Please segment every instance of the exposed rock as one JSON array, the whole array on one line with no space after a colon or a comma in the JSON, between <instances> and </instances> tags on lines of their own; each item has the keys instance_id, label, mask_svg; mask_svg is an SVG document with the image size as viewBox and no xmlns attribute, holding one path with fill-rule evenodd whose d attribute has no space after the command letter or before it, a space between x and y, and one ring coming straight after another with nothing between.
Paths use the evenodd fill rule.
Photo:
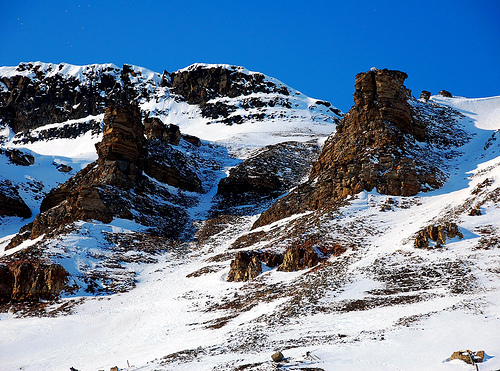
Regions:
<instances>
[{"instance_id":1,"label":"exposed rock","mask_svg":"<svg viewBox=\"0 0 500 371\"><path fill-rule=\"evenodd\" d=\"M193 65L185 69L171 73L172 87L174 92L182 96L191 104L199 104L203 105L213 98L221 96L234 97L260 92L265 93L277 93L288 95L288 90L283 86L278 86L270 81L266 81L264 75L259 73L247 74L241 67L231 66L215 66Z\"/></svg>"},{"instance_id":2,"label":"exposed rock","mask_svg":"<svg viewBox=\"0 0 500 371\"><path fill-rule=\"evenodd\" d=\"M311 164L318 157L319 147L315 142L306 143L292 142L285 142L274 145L267 146L238 165L230 170L229 175L221 180L218 185L217 195L219 199L219 207L225 210L247 204L257 202L262 198L266 199L278 197L301 182L310 170Z\"/></svg>"},{"instance_id":3,"label":"exposed rock","mask_svg":"<svg viewBox=\"0 0 500 371\"><path fill-rule=\"evenodd\" d=\"M457 351L455 352L451 355L449 360L459 359L469 364L482 363L484 359L485 352L484 351L480 351L474 352L470 350L465 350L467 351Z\"/></svg>"},{"instance_id":4,"label":"exposed rock","mask_svg":"<svg viewBox=\"0 0 500 371\"><path fill-rule=\"evenodd\" d=\"M428 91L423 90L420 95L420 99L424 101L425 102L426 102L430 99L431 93Z\"/></svg>"},{"instance_id":5,"label":"exposed rock","mask_svg":"<svg viewBox=\"0 0 500 371\"><path fill-rule=\"evenodd\" d=\"M40 299L50 300L56 298L65 287L68 274L62 266L55 264L49 264L36 261L13 261L15 262L0 263L0 303L4 303L12 301L37 301Z\"/></svg>"},{"instance_id":6,"label":"exposed rock","mask_svg":"<svg viewBox=\"0 0 500 371\"><path fill-rule=\"evenodd\" d=\"M229 273L226 281L233 282L246 281L251 280L257 276L262 273L262 265L260 260L257 255L252 255L246 252L237 252L235 256L234 260L231 261L231 265Z\"/></svg>"},{"instance_id":7,"label":"exposed rock","mask_svg":"<svg viewBox=\"0 0 500 371\"><path fill-rule=\"evenodd\" d=\"M278 363L282 361L283 361L284 357L284 355L279 351L275 353L271 356L271 357L274 362Z\"/></svg>"},{"instance_id":8,"label":"exposed rock","mask_svg":"<svg viewBox=\"0 0 500 371\"><path fill-rule=\"evenodd\" d=\"M416 248L429 248L430 241L436 242L434 247L441 247L446 244L446 240L458 237L461 239L463 238L463 234L459 230L457 224L450 222L443 225L433 226L435 225L430 225L418 232L415 238L414 244Z\"/></svg>"},{"instance_id":9,"label":"exposed rock","mask_svg":"<svg viewBox=\"0 0 500 371\"><path fill-rule=\"evenodd\" d=\"M202 143L201 144L201 140L197 137L192 135L186 134L182 134L182 139L183 139L187 142L197 147L200 147Z\"/></svg>"},{"instance_id":10,"label":"exposed rock","mask_svg":"<svg viewBox=\"0 0 500 371\"><path fill-rule=\"evenodd\" d=\"M24 218L29 218L32 214L30 209L23 200L20 196L17 190L10 181L6 180L0 180L0 216L18 216Z\"/></svg>"},{"instance_id":11,"label":"exposed rock","mask_svg":"<svg viewBox=\"0 0 500 371\"><path fill-rule=\"evenodd\" d=\"M289 272L301 270L306 268L310 268L316 265L320 260L318 254L313 247L301 247L295 246L288 249L284 255L283 262L278 268L279 271Z\"/></svg>"},{"instance_id":12,"label":"exposed rock","mask_svg":"<svg viewBox=\"0 0 500 371\"><path fill-rule=\"evenodd\" d=\"M446 97L450 97L450 98L454 96L449 92L445 90L441 90L438 94L441 96Z\"/></svg>"},{"instance_id":13,"label":"exposed rock","mask_svg":"<svg viewBox=\"0 0 500 371\"><path fill-rule=\"evenodd\" d=\"M29 166L34 164L34 160L35 160L34 156L30 154L24 153L22 151L15 149L8 149L4 150L0 149L0 154L4 152L5 152L5 155L9 158L10 162L16 165L23 166Z\"/></svg>"},{"instance_id":14,"label":"exposed rock","mask_svg":"<svg viewBox=\"0 0 500 371\"><path fill-rule=\"evenodd\" d=\"M72 169L72 167L68 165L64 164L54 163L54 166L56 166L57 170L61 172L66 173L70 172Z\"/></svg>"},{"instance_id":15,"label":"exposed rock","mask_svg":"<svg viewBox=\"0 0 500 371\"><path fill-rule=\"evenodd\" d=\"M82 74L87 83L82 83L77 77L61 72L68 65L62 64L58 65L37 63L22 63L16 68L20 74L2 78L1 82L7 86L7 91L0 91L0 116L16 133L56 122L62 122L72 119L77 119L105 112L106 106L110 103L109 97L113 91L121 89L119 81L119 69L113 66L106 66L90 65L82 69Z\"/></svg>"},{"instance_id":16,"label":"exposed rock","mask_svg":"<svg viewBox=\"0 0 500 371\"><path fill-rule=\"evenodd\" d=\"M181 133L179 128L177 125L169 124L167 126L168 139L169 137L168 143L173 145L175 146L179 145L181 138Z\"/></svg>"},{"instance_id":17,"label":"exposed rock","mask_svg":"<svg viewBox=\"0 0 500 371\"><path fill-rule=\"evenodd\" d=\"M133 187L142 173L147 150L145 146L146 142L144 135L144 127L141 121L141 115L137 105L119 106L112 105L106 109L104 120L105 124L104 131L103 140L96 145L98 156L98 167L101 178L98 182L126 189Z\"/></svg>"},{"instance_id":18,"label":"exposed rock","mask_svg":"<svg viewBox=\"0 0 500 371\"><path fill-rule=\"evenodd\" d=\"M173 124L165 125L157 116L152 118L144 118L145 135L148 140L158 140L165 144L179 145L180 140L181 136L180 130L178 126Z\"/></svg>"},{"instance_id":19,"label":"exposed rock","mask_svg":"<svg viewBox=\"0 0 500 371\"><path fill-rule=\"evenodd\" d=\"M168 145L160 142L150 141L148 144L149 155L145 163L145 173L149 176L154 178L159 181L184 190L194 192L202 192L202 185L201 181L197 175L195 169L196 164L192 163L183 153Z\"/></svg>"},{"instance_id":20,"label":"exposed rock","mask_svg":"<svg viewBox=\"0 0 500 371\"><path fill-rule=\"evenodd\" d=\"M415 101L403 84L407 76L404 72L383 69L361 73L356 76L354 99L355 104L337 126L337 131L326 142L322 152L312 169L308 182L301 184L289 194L279 200L261 215L254 225L255 228L297 213L337 206L347 197L361 192L375 189L381 194L405 196L415 195L419 192L438 188L442 185L446 176L439 166L443 166L443 151L447 150L446 156L452 157L456 155L449 147L462 145L470 139L463 130L455 129L459 112Z\"/></svg>"},{"instance_id":21,"label":"exposed rock","mask_svg":"<svg viewBox=\"0 0 500 371\"><path fill-rule=\"evenodd\" d=\"M187 217L182 209L170 205L169 194L165 189L160 189L142 175L147 150L138 105L114 105L106 109L103 141L97 144L98 160L88 165L65 183L50 191L42 201L40 214L11 241L7 248L13 248L27 238L33 239L42 235L58 233L64 226L77 220L97 220L108 224L114 218L134 219L139 223L153 227L157 233L169 236L179 236L184 227ZM164 202L153 201L149 194L154 194L156 198L164 198Z\"/></svg>"}]
</instances>

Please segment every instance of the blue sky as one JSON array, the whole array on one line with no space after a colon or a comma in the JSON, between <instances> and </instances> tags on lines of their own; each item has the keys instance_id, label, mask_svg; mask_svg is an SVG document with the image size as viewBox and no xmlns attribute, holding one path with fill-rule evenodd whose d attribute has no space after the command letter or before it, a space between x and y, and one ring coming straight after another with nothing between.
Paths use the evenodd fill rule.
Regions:
<instances>
[{"instance_id":1,"label":"blue sky","mask_svg":"<svg viewBox=\"0 0 500 371\"><path fill-rule=\"evenodd\" d=\"M443 88L457 95L476 97L500 95L500 0L374 1L260 1L191 1L175 0L153 1L148 0L20 1L2 3L0 15L0 65L16 65L20 62L35 61L80 64L111 62L120 65L127 63L142 66L159 72L176 70L196 62L237 64L274 77L312 97L328 100L345 112L352 104L355 74L376 67L402 70L409 74L406 84L417 98L423 89L436 93Z\"/></svg>"}]
</instances>

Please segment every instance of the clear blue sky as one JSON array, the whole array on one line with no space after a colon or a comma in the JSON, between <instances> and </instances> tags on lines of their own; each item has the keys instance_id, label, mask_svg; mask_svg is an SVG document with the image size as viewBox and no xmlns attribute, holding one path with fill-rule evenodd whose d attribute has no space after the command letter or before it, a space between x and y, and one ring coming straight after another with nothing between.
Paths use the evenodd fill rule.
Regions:
<instances>
[{"instance_id":1,"label":"clear blue sky","mask_svg":"<svg viewBox=\"0 0 500 371\"><path fill-rule=\"evenodd\" d=\"M142 66L159 72L176 70L196 62L237 64L274 77L312 97L328 100L345 112L351 107L355 74L375 67L403 70L410 76L405 85L418 97L423 88L435 94L443 88L457 95L472 97L500 95L500 0L372 1L316 1L246 0L195 1L175 0L153 1L148 0L12 1L3 0L0 6L0 65L15 65L23 61L83 64L111 62L120 65L127 63Z\"/></svg>"}]
</instances>

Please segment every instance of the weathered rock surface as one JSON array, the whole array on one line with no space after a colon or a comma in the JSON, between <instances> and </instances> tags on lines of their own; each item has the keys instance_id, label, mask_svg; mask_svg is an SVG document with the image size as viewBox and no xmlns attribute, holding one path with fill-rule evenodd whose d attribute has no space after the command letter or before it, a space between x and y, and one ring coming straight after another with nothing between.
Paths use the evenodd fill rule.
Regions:
<instances>
[{"instance_id":1,"label":"weathered rock surface","mask_svg":"<svg viewBox=\"0 0 500 371\"><path fill-rule=\"evenodd\" d=\"M68 65L62 63L57 65L34 63L22 63L17 66L18 75L4 77L0 80L8 89L0 91L0 115L15 133L57 122L62 122L72 119L77 119L105 112L106 106L110 103L109 96L115 90L122 89L119 80L119 69L111 65L104 66L94 65L87 66L81 72L88 83L82 84L78 77L64 73Z\"/></svg>"},{"instance_id":2,"label":"weathered rock surface","mask_svg":"<svg viewBox=\"0 0 500 371\"><path fill-rule=\"evenodd\" d=\"M219 207L227 211L232 208L266 199L277 198L293 187L300 183L309 172L312 164L319 154L319 146L314 142L305 143L293 142L286 142L268 146L261 150L230 170L229 175L221 180L218 185L217 196L219 200Z\"/></svg>"},{"instance_id":3,"label":"weathered rock surface","mask_svg":"<svg viewBox=\"0 0 500 371\"><path fill-rule=\"evenodd\" d=\"M420 95L420 99L426 102L430 99L431 93L429 91L423 90Z\"/></svg>"},{"instance_id":4,"label":"weathered rock surface","mask_svg":"<svg viewBox=\"0 0 500 371\"><path fill-rule=\"evenodd\" d=\"M467 351L457 351L455 352L451 355L449 360L459 359L469 364L480 363L482 363L484 359L485 353L484 351L480 351L474 352L470 350L465 350Z\"/></svg>"},{"instance_id":5,"label":"weathered rock surface","mask_svg":"<svg viewBox=\"0 0 500 371\"><path fill-rule=\"evenodd\" d=\"M454 96L450 93L451 92L445 90L441 90L438 94L441 96L446 97L450 97L450 98Z\"/></svg>"},{"instance_id":6,"label":"weathered rock surface","mask_svg":"<svg viewBox=\"0 0 500 371\"><path fill-rule=\"evenodd\" d=\"M228 282L236 282L252 280L260 274L262 273L262 265L260 260L257 255L250 254L246 252L236 252L235 259L231 261L230 271L227 278Z\"/></svg>"},{"instance_id":7,"label":"weathered rock surface","mask_svg":"<svg viewBox=\"0 0 500 371\"><path fill-rule=\"evenodd\" d=\"M179 207L171 206L168 191L160 188L143 176L143 171L147 150L140 113L137 105L124 105L114 104L107 109L104 120L105 124L103 140L97 144L98 160L90 164L63 184L49 192L42 202L40 214L13 239L7 248L13 248L27 238L35 238L44 234L55 234L67 225L77 220L96 220L106 223L111 222L113 218L133 219L142 224L151 226L160 235L179 236L184 227L187 217L184 211ZM163 198L164 202L153 201L149 194L153 194L158 198Z\"/></svg>"},{"instance_id":8,"label":"weathered rock surface","mask_svg":"<svg viewBox=\"0 0 500 371\"><path fill-rule=\"evenodd\" d=\"M160 141L148 141L148 150L149 154L146 160L144 172L149 176L161 182L187 191L198 192L202 192L202 183L197 174L195 168L196 164L189 160L183 153L172 147Z\"/></svg>"},{"instance_id":9,"label":"weathered rock surface","mask_svg":"<svg viewBox=\"0 0 500 371\"><path fill-rule=\"evenodd\" d=\"M259 73L250 72L241 67L224 65L204 65L196 64L170 74L172 91L180 96L189 103L199 105L203 116L213 122L220 122L228 125L239 124L249 120L262 121L277 118L286 118L282 111L274 108L282 108L287 111L294 108L298 104L288 87ZM327 102L317 101L315 106L322 106L322 111L328 113L322 118L335 121L342 117L342 112Z\"/></svg>"},{"instance_id":10,"label":"weathered rock surface","mask_svg":"<svg viewBox=\"0 0 500 371\"><path fill-rule=\"evenodd\" d=\"M461 239L463 238L463 234L459 231L458 224L451 222L440 225L430 225L418 232L416 238L415 236L414 244L416 248L429 248L431 240L435 243L434 247L438 248L446 244L446 240L458 237Z\"/></svg>"},{"instance_id":11,"label":"weathered rock surface","mask_svg":"<svg viewBox=\"0 0 500 371\"><path fill-rule=\"evenodd\" d=\"M56 298L65 287L68 274L61 265L44 263L36 261L17 261L5 263L0 263L0 303L4 303L14 301L37 301L40 299L50 300Z\"/></svg>"},{"instance_id":12,"label":"weathered rock surface","mask_svg":"<svg viewBox=\"0 0 500 371\"><path fill-rule=\"evenodd\" d=\"M29 218L32 214L30 209L23 200L20 196L17 190L10 181L6 180L0 180L0 216L18 216L24 218Z\"/></svg>"},{"instance_id":13,"label":"weathered rock surface","mask_svg":"<svg viewBox=\"0 0 500 371\"><path fill-rule=\"evenodd\" d=\"M144 119L145 136L149 140L157 140L165 144L179 145L181 137L181 133L179 127L173 124L165 125L159 118L155 117L150 118L148 117Z\"/></svg>"},{"instance_id":14,"label":"weathered rock surface","mask_svg":"<svg viewBox=\"0 0 500 371\"><path fill-rule=\"evenodd\" d=\"M204 105L211 99L222 96L235 97L242 95L247 95L260 92L265 93L277 93L288 95L288 90L283 86L278 86L270 81L266 81L264 75L259 73L249 74L245 73L241 67L233 66L220 66L208 67L201 65L193 65L185 69L171 73L172 88L174 92L184 97L185 100L192 104Z\"/></svg>"},{"instance_id":15,"label":"weathered rock surface","mask_svg":"<svg viewBox=\"0 0 500 371\"><path fill-rule=\"evenodd\" d=\"M29 166L34 164L35 159L33 155L26 153L16 149L5 149L7 150L0 149L0 154L3 154L9 158L10 162L16 165L23 166Z\"/></svg>"},{"instance_id":16,"label":"weathered rock surface","mask_svg":"<svg viewBox=\"0 0 500 371\"><path fill-rule=\"evenodd\" d=\"M415 195L419 192L438 188L442 185L446 176L442 168L442 158L448 156L453 157L453 152L449 147L462 145L469 139L465 133L454 126L459 112L416 101L411 96L409 90L404 87L403 83L407 76L404 72L383 69L361 73L356 76L354 99L355 104L338 125L336 133L328 139L319 158L313 166L308 182L302 184L263 213L254 225L255 228L297 213L335 206L348 196L375 189L382 194L406 196Z\"/></svg>"}]
</instances>

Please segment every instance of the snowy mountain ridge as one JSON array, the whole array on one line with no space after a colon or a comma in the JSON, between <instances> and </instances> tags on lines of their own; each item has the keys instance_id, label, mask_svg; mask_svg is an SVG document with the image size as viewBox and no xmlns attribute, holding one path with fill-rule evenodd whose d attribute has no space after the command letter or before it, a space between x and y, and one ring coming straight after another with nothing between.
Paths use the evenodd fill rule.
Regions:
<instances>
[{"instance_id":1,"label":"snowy mountain ridge","mask_svg":"<svg viewBox=\"0 0 500 371\"><path fill-rule=\"evenodd\" d=\"M317 370L468 369L465 363L447 360L454 351L469 349L486 351L484 362L477 365L481 371L499 369L500 128L500 97L470 99L461 97L431 96L429 101L408 101L426 119L426 134L433 138L427 145L454 154L442 157L444 184L412 195L380 194L375 188L350 194L335 207L312 209L251 229L262 213L278 199L286 199L280 186L292 191L302 188L310 168L317 165L323 143L333 139L342 116L323 102L308 98L267 76L262 81L251 80L254 91L239 95L239 87L226 90L225 79L238 82L241 76L231 75L235 71L246 75L260 74L227 65L194 65L180 71L181 74L204 69L199 92L211 90L217 96L195 104L186 100L199 99L206 93L187 97L182 87L162 86L162 75L140 70L144 79L136 91L145 92L138 102L144 124L166 131L170 123L178 126L182 137L176 145L146 131L148 154L146 160L174 169L189 167L192 175L199 178L202 191L191 192L157 179L145 172L148 184L156 191L143 190L144 194L159 205L168 205L183 211L188 222L187 238L178 239L151 232L151 226L139 223L133 206L128 219L116 217L109 223L96 220L74 221L52 236L26 240L15 248L4 250L21 227L36 218L43 200L59 184L70 181L80 170L99 158L93 146L104 141L106 128L113 127L103 113L54 122L13 134L4 121L13 115L2 116L2 151L17 150L34 158L32 166L16 165L10 156L0 155L1 184L11 184L33 212L32 218L0 216L0 267L41 257L61 266L69 273L69 280L59 299L23 305L21 302L6 303L0 317L1 369L66 370L73 367L79 370L107 369L117 365L121 370L213 370L317 369ZM232 270L242 269L246 282L227 282ZM82 69L62 67L70 76L84 76ZM277 364L270 355L280 350L286 358ZM378 167L382 162L372 149L369 160ZM428 249L415 245L418 238L426 238ZM116 79L123 73L116 66L109 65ZM173 84L175 73L163 79L165 85ZM173 161L167 164L154 157L162 154ZM201 138L199 147L186 134ZM122 93L109 88L105 97ZM16 75L11 68L0 79ZM58 170L62 164L72 168L68 172ZM412 141L410 134L394 137ZM437 117L450 119L436 125ZM68 129L82 123L90 123L73 130ZM139 187L130 192L139 196ZM425 147L417 140L412 145ZM441 130L454 129L445 135Z\"/></svg>"}]
</instances>

